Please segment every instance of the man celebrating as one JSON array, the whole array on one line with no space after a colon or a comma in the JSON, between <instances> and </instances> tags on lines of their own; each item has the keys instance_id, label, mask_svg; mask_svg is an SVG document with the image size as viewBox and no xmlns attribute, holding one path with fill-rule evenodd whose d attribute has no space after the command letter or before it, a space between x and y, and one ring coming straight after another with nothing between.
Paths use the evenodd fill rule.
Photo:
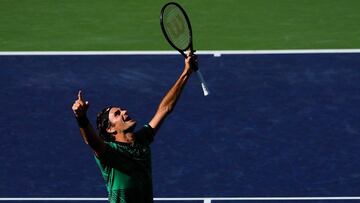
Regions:
<instances>
[{"instance_id":1,"label":"man celebrating","mask_svg":"<svg viewBox=\"0 0 360 203\"><path fill-rule=\"evenodd\" d=\"M185 66L183 71L175 83L162 100L154 116L148 124L143 126L141 129L135 132L136 121L129 116L127 110L123 108L113 106L104 108L97 116L97 125L98 133L95 132L86 115L89 106L88 102L83 99L81 90L78 94L78 98L73 104L72 109L78 122L81 134L86 144L90 146L94 153L96 162L100 169L106 184L109 196L109 202L114 203L153 203L151 164L151 156L150 145L153 140L154 136L164 120L173 110L185 85L193 71L197 69L197 60L195 55L189 54L185 61Z\"/></svg>"}]
</instances>

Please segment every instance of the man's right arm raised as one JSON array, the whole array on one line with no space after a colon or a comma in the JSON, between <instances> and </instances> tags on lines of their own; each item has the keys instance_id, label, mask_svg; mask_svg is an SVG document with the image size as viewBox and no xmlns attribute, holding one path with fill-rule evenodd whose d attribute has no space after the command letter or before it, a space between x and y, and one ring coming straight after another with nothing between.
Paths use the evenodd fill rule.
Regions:
<instances>
[{"instance_id":1,"label":"man's right arm raised","mask_svg":"<svg viewBox=\"0 0 360 203\"><path fill-rule=\"evenodd\" d=\"M105 152L106 146L103 140L96 133L89 121L86 114L89 107L89 103L83 99L81 90L79 90L77 99L74 103L72 107L72 109L74 113L78 123L80 130L80 132L84 140L84 142L90 146L94 152L98 157L102 155Z\"/></svg>"}]
</instances>

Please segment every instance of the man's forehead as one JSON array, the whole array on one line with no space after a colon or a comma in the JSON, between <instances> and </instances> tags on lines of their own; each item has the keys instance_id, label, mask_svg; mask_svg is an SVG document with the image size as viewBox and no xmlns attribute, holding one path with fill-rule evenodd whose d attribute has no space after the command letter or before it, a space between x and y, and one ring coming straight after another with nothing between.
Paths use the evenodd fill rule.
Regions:
<instances>
[{"instance_id":1,"label":"man's forehead","mask_svg":"<svg viewBox=\"0 0 360 203\"><path fill-rule=\"evenodd\" d=\"M121 110L121 108L119 107L110 107L106 110L110 112L108 113L113 113L117 111L117 110Z\"/></svg>"}]
</instances>

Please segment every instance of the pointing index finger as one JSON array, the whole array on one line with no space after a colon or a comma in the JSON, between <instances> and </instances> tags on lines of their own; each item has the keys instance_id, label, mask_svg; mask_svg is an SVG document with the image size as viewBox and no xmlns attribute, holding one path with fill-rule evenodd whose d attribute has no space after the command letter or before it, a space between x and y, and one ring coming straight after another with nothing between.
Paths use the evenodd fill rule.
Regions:
<instances>
[{"instance_id":1,"label":"pointing index finger","mask_svg":"<svg viewBox=\"0 0 360 203\"><path fill-rule=\"evenodd\" d=\"M78 95L78 100L83 101L82 92L83 91L79 90Z\"/></svg>"}]
</instances>

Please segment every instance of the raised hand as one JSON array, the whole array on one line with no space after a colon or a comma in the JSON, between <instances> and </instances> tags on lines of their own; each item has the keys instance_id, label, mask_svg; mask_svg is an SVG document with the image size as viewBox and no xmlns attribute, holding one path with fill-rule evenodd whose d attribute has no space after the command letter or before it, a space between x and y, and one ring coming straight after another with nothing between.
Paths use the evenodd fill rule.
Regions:
<instances>
[{"instance_id":1,"label":"raised hand","mask_svg":"<svg viewBox=\"0 0 360 203\"><path fill-rule=\"evenodd\" d=\"M193 54L195 53L189 52L187 54L187 58L185 58L185 67L186 69L190 69L192 71L197 71L198 69L198 62L197 55Z\"/></svg>"},{"instance_id":2,"label":"raised hand","mask_svg":"<svg viewBox=\"0 0 360 203\"><path fill-rule=\"evenodd\" d=\"M86 116L87 111L89 106L88 101L85 101L82 96L82 92L80 89L78 93L78 97L77 99L74 103L72 107L72 109L76 117L82 117Z\"/></svg>"}]
</instances>

